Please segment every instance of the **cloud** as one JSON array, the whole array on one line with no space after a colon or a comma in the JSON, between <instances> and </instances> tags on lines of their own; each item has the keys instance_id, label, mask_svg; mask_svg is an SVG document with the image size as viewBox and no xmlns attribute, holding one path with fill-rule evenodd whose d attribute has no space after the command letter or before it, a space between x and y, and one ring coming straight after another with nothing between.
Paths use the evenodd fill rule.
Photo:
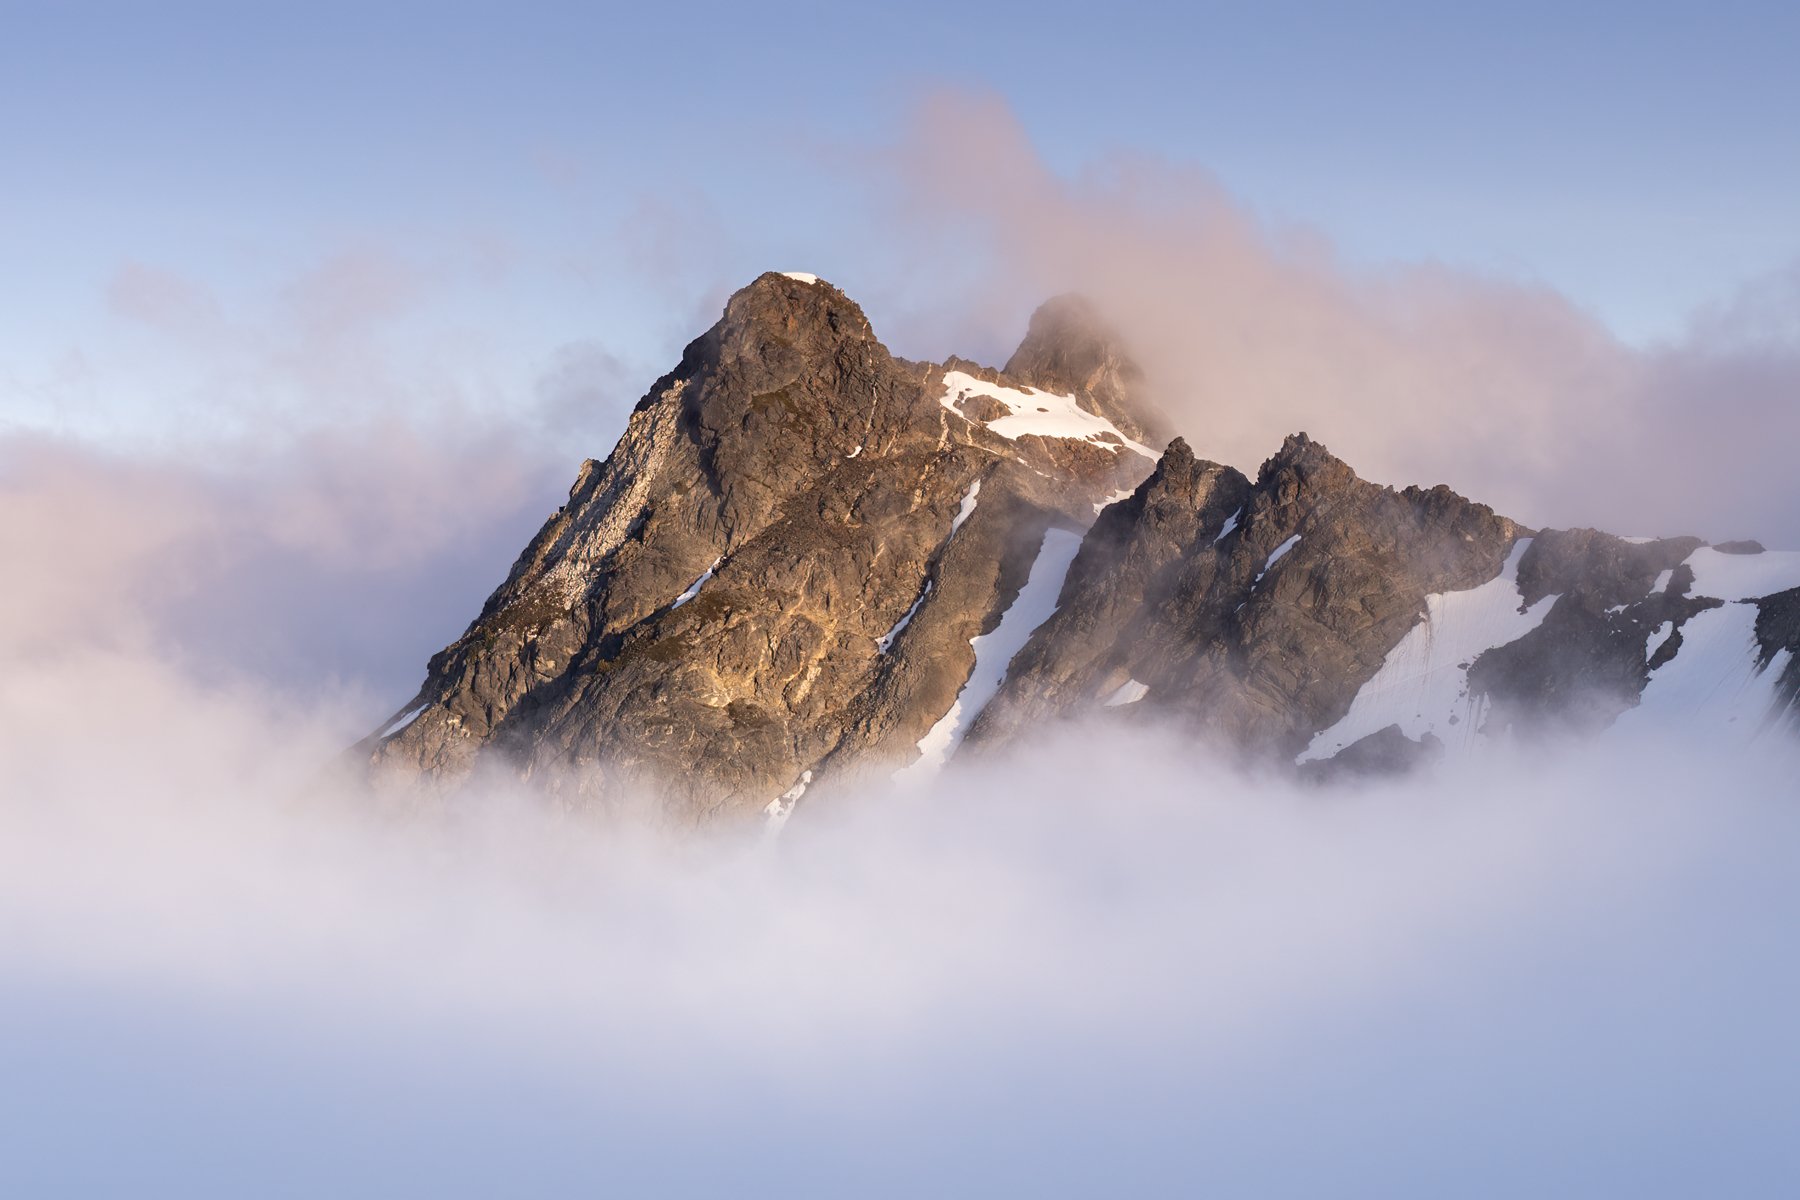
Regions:
<instances>
[{"instance_id":1,"label":"cloud","mask_svg":"<svg viewBox=\"0 0 1800 1200\"><path fill-rule=\"evenodd\" d=\"M119 269L110 282L107 291L108 308L115 314L144 324L158 330L182 336L203 336L216 330L222 319L217 300L206 288L176 273L143 263L128 262Z\"/></svg>"},{"instance_id":2,"label":"cloud","mask_svg":"<svg viewBox=\"0 0 1800 1200\"><path fill-rule=\"evenodd\" d=\"M925 98L888 152L859 160L875 202L916 263L953 266L924 306L905 286L894 289L898 333L906 343L972 341L1002 355L1034 303L1059 290L1087 291L1114 317L1149 371L1155 394L1201 454L1253 469L1289 431L1306 429L1375 481L1397 484L1445 482L1533 525L1595 524L1623 533L1697 532L1715 539L1746 536L1800 546L1800 485L1782 459L1800 431L1800 330L1792 275L1776 275L1703 314L1685 341L1647 351L1623 344L1597 319L1548 287L1428 262L1371 267L1346 263L1319 230L1258 216L1204 172L1143 156L1114 155L1067 177L1049 169L1005 104L992 96L944 90Z\"/></svg>"},{"instance_id":3,"label":"cloud","mask_svg":"<svg viewBox=\"0 0 1800 1200\"><path fill-rule=\"evenodd\" d=\"M503 1174L571 1187L831 1196L883 1163L859 1195L991 1194L1012 1182L1048 1195L1161 1192L1441 1195L1448 1179L1473 1196L1576 1187L1683 1196L1701 1181L1788 1179L1797 1165L1778 1099L1797 1062L1786 1028L1799 977L1783 949L1796 892L1794 813L1776 803L1776 763L1706 762L1666 745L1512 761L1330 800L1238 773L1160 738L1063 734L1017 758L951 773L925 798L882 797L798 813L781 839L666 840L654 832L554 813L499 788L457 807L395 822L355 792L322 787L319 765L335 751L332 714L238 685L200 683L154 658L74 649L55 664L7 664L0 701L0 1012L16 1036L0 1095L11 1112L2 1171L26 1192L182 1185L186 1194L236 1195L274 1176L291 1192L482 1194Z\"/></svg>"},{"instance_id":4,"label":"cloud","mask_svg":"<svg viewBox=\"0 0 1800 1200\"><path fill-rule=\"evenodd\" d=\"M481 244L422 263L375 246L347 247L260 291L223 298L202 281L165 268L128 262L106 289L109 309L134 336L113 336L84 378L86 390L110 393L93 405L104 433L90 438L28 429L0 433L0 563L16 583L0 594L0 654L49 654L72 644L157 657L203 677L234 678L324 699L346 693L370 724L415 689L429 655L459 634L537 526L561 501L582 457L608 447L623 424L638 383L597 340L561 346L522 395L486 397L485 351L478 340L457 339L452 321L456 293L505 273L505 250Z\"/></svg>"},{"instance_id":5,"label":"cloud","mask_svg":"<svg viewBox=\"0 0 1800 1200\"><path fill-rule=\"evenodd\" d=\"M412 690L427 654L456 634L573 475L570 434L604 445L636 383L602 343L570 343L542 367L533 395L503 413L470 402L468 359L436 360L412 322L445 281L429 266L368 249L331 257L247 311L167 269L127 266L108 293L115 314L202 361L199 388L228 428L120 448L37 434L0 438L0 1019L11 1032L0 1077L0 1191L179 1189L186 1195L560 1192L816 1194L1750 1194L1800 1176L1788 1124L1796 973L1783 917L1798 903L1791 761L1662 741L1494 759L1350 796L1312 794L1214 762L1179 740L1066 729L1015 757L964 766L923 797L870 796L798 812L782 836L685 840L554 811L502 785L428 813L392 814L328 770L345 745ZM1308 427L1373 478L1448 482L1530 520L1759 534L1793 515L1791 275L1776 275L1703 315L1680 343L1637 351L1551 291L1429 264L1370 270L1344 263L1319 233L1262 220L1202 173L1120 157L1069 180L1048 169L997 103L943 94L878 170L896 275L869 308L931 354L1013 341L1032 303L1071 286L1092 292L1127 325L1197 448L1251 466L1291 427Z\"/></svg>"}]
</instances>

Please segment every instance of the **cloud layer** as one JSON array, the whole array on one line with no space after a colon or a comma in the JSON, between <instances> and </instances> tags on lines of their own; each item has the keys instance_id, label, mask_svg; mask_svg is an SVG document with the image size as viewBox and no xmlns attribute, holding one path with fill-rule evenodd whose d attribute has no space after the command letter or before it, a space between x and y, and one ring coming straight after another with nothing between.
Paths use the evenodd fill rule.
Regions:
<instances>
[{"instance_id":1,"label":"cloud layer","mask_svg":"<svg viewBox=\"0 0 1800 1200\"><path fill-rule=\"evenodd\" d=\"M1497 1196L1552 1190L1677 1196L1710 1185L1749 1195L1800 1170L1785 1128L1785 1083L1800 1065L1786 1027L1800 988L1782 915L1799 903L1795 814L1778 799L1785 769L1750 758L1715 763L1668 744L1516 762L1330 799L1237 774L1174 742L1073 736L944 780L930 793L799 812L782 838L669 842L646 830L593 824L496 789L457 808L396 821L319 772L335 750L336 715L243 687L201 683L149 657L88 652L9 666L0 693L0 1014L14 1032L1 1090L0 1179L21 1193L177 1186L186 1194L490 1195L496 1186L792 1195L1158 1192Z\"/></svg>"},{"instance_id":2,"label":"cloud layer","mask_svg":"<svg viewBox=\"0 0 1800 1200\"><path fill-rule=\"evenodd\" d=\"M1697 316L1691 334L1673 344L1643 350L1622 344L1597 320L1549 288L1430 263L1373 267L1345 262L1318 229L1263 219L1202 172L1139 156L1118 156L1067 177L1049 169L1003 102L983 94L939 92L924 100L889 153L860 163L911 261L944 273L927 305L921 279L893 291L901 336L908 343L1005 345L1034 303L1060 290L1089 292L1116 319L1148 369L1157 396L1201 454L1252 468L1295 429L1320 438L1369 478L1392 484L1445 482L1535 526L1593 524L1626 534L1695 532L1716 540L1745 536L1800 546L1800 485L1787 463L1800 430L1800 267L1779 271Z\"/></svg>"}]
</instances>

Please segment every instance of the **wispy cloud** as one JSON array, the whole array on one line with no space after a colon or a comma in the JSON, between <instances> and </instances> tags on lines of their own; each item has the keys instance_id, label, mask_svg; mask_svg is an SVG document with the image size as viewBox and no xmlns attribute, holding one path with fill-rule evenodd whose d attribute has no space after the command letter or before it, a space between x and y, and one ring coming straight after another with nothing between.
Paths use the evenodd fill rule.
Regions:
<instances>
[{"instance_id":1,"label":"wispy cloud","mask_svg":"<svg viewBox=\"0 0 1800 1200\"><path fill-rule=\"evenodd\" d=\"M1069 177L1050 170L1004 102L986 94L949 91L928 96L889 151L858 166L913 263L948 269L926 305L908 288L894 289L899 330L905 341L1005 346L1032 305L1057 290L1087 291L1114 316L1149 369L1156 394L1201 454L1253 468L1292 430L1310 431L1372 479L1397 484L1446 482L1533 525L1595 524L1622 532L1750 536L1800 545L1800 485L1781 463L1800 430L1800 332L1791 273L1777 274L1700 315L1689 338L1647 351L1620 343L1600 321L1548 287L1433 263L1369 266L1345 262L1322 231L1256 214L1204 172L1141 156L1117 155Z\"/></svg>"}]
</instances>

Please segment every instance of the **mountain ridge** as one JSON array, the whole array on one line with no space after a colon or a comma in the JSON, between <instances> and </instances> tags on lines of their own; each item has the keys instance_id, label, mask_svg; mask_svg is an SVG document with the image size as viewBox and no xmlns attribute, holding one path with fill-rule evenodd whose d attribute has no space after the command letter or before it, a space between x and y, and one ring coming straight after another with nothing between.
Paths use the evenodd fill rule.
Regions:
<instances>
[{"instance_id":1,"label":"mountain ridge","mask_svg":"<svg viewBox=\"0 0 1800 1200\"><path fill-rule=\"evenodd\" d=\"M893 357L855 301L815 275L766 273L732 296L721 317L643 397L607 459L583 461L565 504L543 524L463 636L432 658L420 692L358 748L383 784L445 794L485 769L523 777L569 805L614 804L646 792L675 823L788 813L805 796L927 775L941 756L1013 744L1051 721L1158 719L1256 762L1313 761L1311 776L1407 765L1450 731L1423 718L1391 721L1321 755L1321 737L1370 720L1364 695L1422 628L1467 606L1443 598L1515 586L1517 613L1483 618L1516 634L1456 664L1432 664L1432 687L1452 683L1474 729L1606 728L1638 703L1652 676L1683 653L1683 629L1707 613L1761 597L1690 594L1699 538L1630 541L1594 531L1531 531L1444 486L1394 489L1367 482L1304 432L1289 436L1252 479L1167 435L1119 334L1079 297L1057 297L1041 308L1003 371L955 358L924 364ZM1775 600L1754 619L1756 679L1772 672L1786 713L1795 699L1791 612Z\"/></svg>"}]
</instances>

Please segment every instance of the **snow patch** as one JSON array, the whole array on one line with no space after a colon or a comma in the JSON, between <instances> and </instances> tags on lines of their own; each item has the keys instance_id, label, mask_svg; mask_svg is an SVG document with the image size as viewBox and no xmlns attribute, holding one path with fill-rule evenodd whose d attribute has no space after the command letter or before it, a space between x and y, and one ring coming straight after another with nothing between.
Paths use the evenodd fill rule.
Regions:
<instances>
[{"instance_id":1,"label":"snow patch","mask_svg":"<svg viewBox=\"0 0 1800 1200\"><path fill-rule=\"evenodd\" d=\"M1387 656L1378 672L1359 690L1343 719L1317 734L1296 762L1326 758L1362 738L1395 723L1414 740L1430 732L1452 747L1469 748L1485 715L1467 695L1467 670L1483 651L1515 641L1539 626L1557 596L1545 596L1522 613L1516 569L1531 540L1522 538L1514 547L1498 577L1472 589L1426 596L1426 620L1413 627Z\"/></svg>"},{"instance_id":2,"label":"snow patch","mask_svg":"<svg viewBox=\"0 0 1800 1200\"><path fill-rule=\"evenodd\" d=\"M931 593L933 586L932 580L927 580L920 595L900 619L878 642L878 653L887 654L896 639L910 623L919 609Z\"/></svg>"},{"instance_id":3,"label":"snow patch","mask_svg":"<svg viewBox=\"0 0 1800 1200\"><path fill-rule=\"evenodd\" d=\"M1290 537L1275 549L1268 557L1261 571L1259 571L1252 585L1252 591L1259 584L1261 580L1275 564L1289 552L1301 539L1301 535L1297 534Z\"/></svg>"},{"instance_id":4,"label":"snow patch","mask_svg":"<svg viewBox=\"0 0 1800 1200\"><path fill-rule=\"evenodd\" d=\"M1142 700L1148 693L1148 686L1132 678L1114 690L1103 703L1103 707L1119 707L1134 704Z\"/></svg>"},{"instance_id":5,"label":"snow patch","mask_svg":"<svg viewBox=\"0 0 1800 1200\"><path fill-rule=\"evenodd\" d=\"M1097 516L1112 504L1130 498L1134 493L1134 489L1126 488L1115 491L1093 505L1094 511Z\"/></svg>"},{"instance_id":6,"label":"snow patch","mask_svg":"<svg viewBox=\"0 0 1800 1200\"><path fill-rule=\"evenodd\" d=\"M975 479L962 500L958 512L953 520L949 537L953 537L974 512L976 507L981 485L981 479Z\"/></svg>"},{"instance_id":7,"label":"snow patch","mask_svg":"<svg viewBox=\"0 0 1800 1200\"><path fill-rule=\"evenodd\" d=\"M672 605L671 610L679 608L694 598L706 582L712 578L717 568L722 562L722 555L698 577L684 592L679 595Z\"/></svg>"},{"instance_id":8,"label":"snow patch","mask_svg":"<svg viewBox=\"0 0 1800 1200\"><path fill-rule=\"evenodd\" d=\"M1221 542L1237 528L1244 510L1241 508L1228 517L1214 541L1215 546Z\"/></svg>"},{"instance_id":9,"label":"snow patch","mask_svg":"<svg viewBox=\"0 0 1800 1200\"><path fill-rule=\"evenodd\" d=\"M1759 598L1800 586L1800 552L1768 552L1753 556L1724 554L1708 546L1694 551L1685 561L1694 570L1695 580L1691 595L1716 597L1728 601Z\"/></svg>"},{"instance_id":10,"label":"snow patch","mask_svg":"<svg viewBox=\"0 0 1800 1200\"><path fill-rule=\"evenodd\" d=\"M977 657L972 672L950 708L917 744L921 757L895 774L895 781L913 785L931 779L957 749L977 715L998 691L1014 656L1022 649L1032 633L1053 614L1066 576L1083 540L1079 535L1061 529L1049 529L1023 587L994 630L969 640Z\"/></svg>"},{"instance_id":11,"label":"snow patch","mask_svg":"<svg viewBox=\"0 0 1800 1200\"><path fill-rule=\"evenodd\" d=\"M431 701L426 701L402 713L381 730L377 736L382 738L394 736L410 726L423 712L430 705Z\"/></svg>"},{"instance_id":12,"label":"snow patch","mask_svg":"<svg viewBox=\"0 0 1800 1200\"><path fill-rule=\"evenodd\" d=\"M1029 435L1089 442L1116 453L1123 446L1153 461L1160 457L1148 447L1126 437L1109 421L1080 407L1073 396L1027 388L1015 389L985 382L963 371L947 371L944 376L944 391L939 401L947 409L962 417L956 401L968 395L989 396L1003 403L1009 413L984 424L986 429L1010 440Z\"/></svg>"},{"instance_id":13,"label":"snow patch","mask_svg":"<svg viewBox=\"0 0 1800 1200\"><path fill-rule=\"evenodd\" d=\"M1667 588L1672 580L1674 570L1670 569L1661 572L1653 583L1649 595L1661 595Z\"/></svg>"},{"instance_id":14,"label":"snow patch","mask_svg":"<svg viewBox=\"0 0 1800 1200\"><path fill-rule=\"evenodd\" d=\"M785 823L799 799L803 796L813 778L813 771L805 770L795 785L767 805L763 810L767 818L767 830L772 833L778 831Z\"/></svg>"},{"instance_id":15,"label":"snow patch","mask_svg":"<svg viewBox=\"0 0 1800 1200\"><path fill-rule=\"evenodd\" d=\"M786 278L810 285L819 283L819 278L816 274L801 272L782 272L781 274Z\"/></svg>"}]
</instances>

